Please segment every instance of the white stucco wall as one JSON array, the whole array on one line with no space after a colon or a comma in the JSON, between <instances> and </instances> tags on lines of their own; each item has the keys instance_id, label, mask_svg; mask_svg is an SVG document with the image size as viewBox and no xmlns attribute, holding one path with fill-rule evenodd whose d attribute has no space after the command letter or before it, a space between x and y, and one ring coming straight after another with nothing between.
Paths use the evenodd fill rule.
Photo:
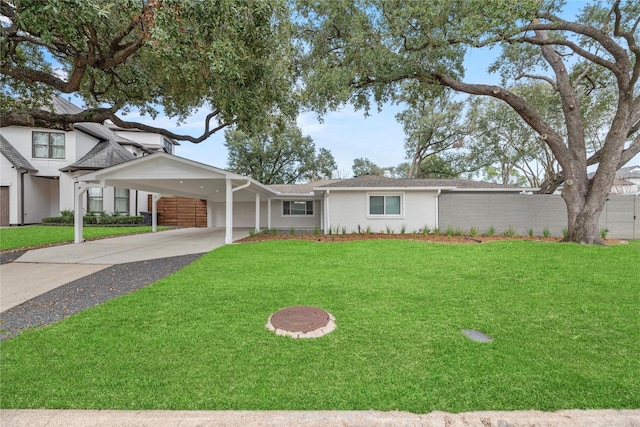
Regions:
<instances>
[{"instance_id":1,"label":"white stucco wall","mask_svg":"<svg viewBox=\"0 0 640 427\"><path fill-rule=\"evenodd\" d=\"M24 223L29 224L40 223L43 217L56 216L59 214L58 189L58 180L49 178L38 177L27 174L24 181L25 200L24 203Z\"/></svg>"},{"instance_id":2,"label":"white stucco wall","mask_svg":"<svg viewBox=\"0 0 640 427\"><path fill-rule=\"evenodd\" d=\"M431 191L421 190L419 191L330 191L328 198L328 224L332 231L346 229L346 233L357 232L359 225L362 232L366 231L368 227L374 232L387 232L387 226L392 233L400 233L403 227L407 233L416 232L426 226L433 228L437 221L437 191ZM368 199L369 195L402 195L402 205L401 216L370 216L368 210Z\"/></svg>"},{"instance_id":3,"label":"white stucco wall","mask_svg":"<svg viewBox=\"0 0 640 427\"><path fill-rule=\"evenodd\" d=\"M251 228L255 227L255 202L235 202L233 205L233 227ZM224 202L212 202L212 227L225 227L226 223L226 206ZM267 229L267 200L262 200L260 204L260 229Z\"/></svg>"},{"instance_id":4,"label":"white stucco wall","mask_svg":"<svg viewBox=\"0 0 640 427\"><path fill-rule=\"evenodd\" d=\"M310 230L321 227L320 215L321 203L318 199L314 201L314 215L304 216L286 216L282 215L282 200L272 199L271 204L271 229L289 230L290 228ZM255 202L235 202L233 209L233 223L234 227L252 228L255 227ZM212 203L213 222L212 227L224 227L226 218L225 203L221 202ZM268 226L268 202L262 197L260 205L260 228L265 230Z\"/></svg>"},{"instance_id":5,"label":"white stucco wall","mask_svg":"<svg viewBox=\"0 0 640 427\"><path fill-rule=\"evenodd\" d=\"M271 204L271 221L272 229L282 229L287 230L291 228L309 230L317 228L321 228L321 208L322 204L320 200L314 200L313 215L283 215L283 208L282 204L284 200L295 200L293 199L272 199ZM294 199L301 202L301 199ZM305 199L305 202L312 199Z\"/></svg>"}]
</instances>

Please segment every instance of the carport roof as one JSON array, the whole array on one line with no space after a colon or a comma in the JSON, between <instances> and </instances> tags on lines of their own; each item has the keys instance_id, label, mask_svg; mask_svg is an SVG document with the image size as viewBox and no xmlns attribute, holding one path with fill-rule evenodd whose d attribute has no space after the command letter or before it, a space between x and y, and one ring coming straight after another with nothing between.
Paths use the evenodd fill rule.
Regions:
<instances>
[{"instance_id":1,"label":"carport roof","mask_svg":"<svg viewBox=\"0 0 640 427\"><path fill-rule=\"evenodd\" d=\"M232 185L236 187L248 183L248 187L233 197L235 201L255 201L254 193L268 197L275 196L275 192L267 187L251 178L198 162L162 152L158 152L123 163L79 176L77 181L104 186L109 186L133 189L155 193L219 201L225 201L226 180L231 180Z\"/></svg>"}]
</instances>

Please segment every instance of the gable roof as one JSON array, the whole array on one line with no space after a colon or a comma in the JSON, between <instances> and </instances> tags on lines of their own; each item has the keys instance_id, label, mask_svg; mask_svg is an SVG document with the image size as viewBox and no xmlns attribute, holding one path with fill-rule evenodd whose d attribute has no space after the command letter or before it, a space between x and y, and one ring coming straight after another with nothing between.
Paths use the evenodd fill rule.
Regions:
<instances>
[{"instance_id":1,"label":"gable roof","mask_svg":"<svg viewBox=\"0 0 640 427\"><path fill-rule=\"evenodd\" d=\"M186 197L204 199L220 202L226 200L226 185L233 185L234 201L255 201L256 192L268 198L276 194L266 186L248 177L231 172L202 163L163 152L157 152L143 157L107 168L88 172L78 177L79 182L134 189L155 193L176 195Z\"/></svg>"},{"instance_id":2,"label":"gable roof","mask_svg":"<svg viewBox=\"0 0 640 427\"><path fill-rule=\"evenodd\" d=\"M25 157L21 155L9 141L0 133L0 152L14 167L18 169L22 169L26 170L30 172L38 172Z\"/></svg>"},{"instance_id":3,"label":"gable roof","mask_svg":"<svg viewBox=\"0 0 640 427\"><path fill-rule=\"evenodd\" d=\"M109 167L135 159L134 155L117 143L112 140L106 140L98 143L84 156L74 163L60 169L63 172L72 172L80 170L97 170Z\"/></svg>"},{"instance_id":4,"label":"gable roof","mask_svg":"<svg viewBox=\"0 0 640 427\"><path fill-rule=\"evenodd\" d=\"M325 185L316 187L317 190L343 188L343 189L376 188L426 188L446 188L450 189L457 188L474 188L479 189L496 188L511 189L515 190L522 188L517 186L475 181L463 179L400 179L381 176L369 175L364 175L350 179L342 180Z\"/></svg>"}]
</instances>

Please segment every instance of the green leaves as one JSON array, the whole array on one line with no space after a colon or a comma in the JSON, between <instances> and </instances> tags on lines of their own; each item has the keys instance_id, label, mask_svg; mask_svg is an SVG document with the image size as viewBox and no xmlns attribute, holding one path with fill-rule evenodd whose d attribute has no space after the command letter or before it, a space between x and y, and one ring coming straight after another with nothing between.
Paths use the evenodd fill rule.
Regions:
<instances>
[{"instance_id":1,"label":"green leaves","mask_svg":"<svg viewBox=\"0 0 640 427\"><path fill-rule=\"evenodd\" d=\"M288 11L284 1L220 0L213 2L190 0L181 1L93 0L73 1L57 0L41 1L19 0L3 8L6 21L14 24L3 28L2 46L3 60L0 69L3 75L3 98L16 98L30 94L35 105L44 106L53 92L78 94L89 106L111 105L125 112L134 109L153 116L161 111L171 117L184 121L197 108L208 107L214 111L218 125L235 123L240 128L247 129L265 122L268 115L275 110L291 115L297 110L291 96L293 49ZM2 104L2 113L19 110L18 103ZM49 89L38 93L25 90L25 85L39 85ZM209 136L206 131L201 140Z\"/></svg>"},{"instance_id":2,"label":"green leaves","mask_svg":"<svg viewBox=\"0 0 640 427\"><path fill-rule=\"evenodd\" d=\"M301 130L291 121L283 124L273 123L267 128L252 135L236 129L225 132L229 169L234 172L250 176L263 184L293 184L299 182L330 178L337 167L334 159L329 150L322 148L316 152L316 148L310 136L303 136Z\"/></svg>"}]
</instances>

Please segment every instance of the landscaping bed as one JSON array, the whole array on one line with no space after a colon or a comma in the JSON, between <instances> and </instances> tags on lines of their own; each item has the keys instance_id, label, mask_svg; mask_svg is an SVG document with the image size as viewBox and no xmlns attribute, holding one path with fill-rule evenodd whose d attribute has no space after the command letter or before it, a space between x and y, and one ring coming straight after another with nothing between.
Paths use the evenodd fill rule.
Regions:
<instances>
[{"instance_id":1,"label":"landscaping bed","mask_svg":"<svg viewBox=\"0 0 640 427\"><path fill-rule=\"evenodd\" d=\"M248 242L256 242L276 240L300 240L324 242L340 242L370 240L408 240L423 241L441 243L451 243L474 244L501 241L525 241L558 242L562 241L562 237L525 236L520 236L516 235L512 236L498 235L489 236L485 235L463 235L440 233L435 234L411 233L400 234L388 233L353 233L333 234L311 233L266 233L264 232L251 235L239 241L243 243ZM604 244L618 244L624 241L617 239L603 239Z\"/></svg>"}]
</instances>

